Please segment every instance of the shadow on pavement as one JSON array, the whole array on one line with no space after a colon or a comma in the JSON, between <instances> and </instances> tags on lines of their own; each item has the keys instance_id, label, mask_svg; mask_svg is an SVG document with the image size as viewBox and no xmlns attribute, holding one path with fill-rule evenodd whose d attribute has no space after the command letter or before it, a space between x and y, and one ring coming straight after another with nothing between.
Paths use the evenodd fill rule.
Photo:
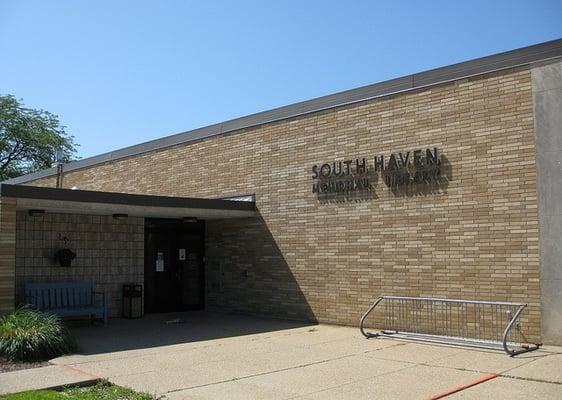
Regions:
<instances>
[{"instance_id":1,"label":"shadow on pavement","mask_svg":"<svg viewBox=\"0 0 562 400\"><path fill-rule=\"evenodd\" d=\"M254 334L271 332L301 327L316 325L316 323L270 319L241 315L227 314L197 311L176 313L149 314L140 319L111 319L106 326L92 325L88 322L75 321L71 323L71 329L77 340L79 349L78 354L86 355L156 347ZM183 323L165 323L175 319L181 319Z\"/></svg>"}]
</instances>

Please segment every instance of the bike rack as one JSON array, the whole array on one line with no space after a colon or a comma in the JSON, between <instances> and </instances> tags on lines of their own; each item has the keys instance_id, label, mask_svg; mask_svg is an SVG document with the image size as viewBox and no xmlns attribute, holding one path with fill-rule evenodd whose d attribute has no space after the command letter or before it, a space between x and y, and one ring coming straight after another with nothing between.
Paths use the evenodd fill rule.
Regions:
<instances>
[{"instance_id":1,"label":"bike rack","mask_svg":"<svg viewBox=\"0 0 562 400\"><path fill-rule=\"evenodd\" d=\"M379 337L388 337L406 340L413 340L488 349L503 350L511 356L538 349L542 344L530 344L526 339L521 328L522 323L520 317L527 305L516 303L420 297L392 296L379 296L361 318L359 327L361 332L366 338ZM378 317L385 328L377 332L366 332L365 327L365 320L382 302L383 315Z\"/></svg>"}]
</instances>

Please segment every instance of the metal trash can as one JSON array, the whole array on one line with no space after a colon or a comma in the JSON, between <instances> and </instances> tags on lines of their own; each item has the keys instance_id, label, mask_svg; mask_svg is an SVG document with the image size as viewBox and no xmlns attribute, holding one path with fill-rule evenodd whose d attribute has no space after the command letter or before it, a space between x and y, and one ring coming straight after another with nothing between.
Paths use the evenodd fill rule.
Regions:
<instances>
[{"instance_id":1,"label":"metal trash can","mask_svg":"<svg viewBox=\"0 0 562 400\"><path fill-rule=\"evenodd\" d=\"M134 284L123 284L123 317L132 319L133 318L141 318L143 315L142 284Z\"/></svg>"}]
</instances>

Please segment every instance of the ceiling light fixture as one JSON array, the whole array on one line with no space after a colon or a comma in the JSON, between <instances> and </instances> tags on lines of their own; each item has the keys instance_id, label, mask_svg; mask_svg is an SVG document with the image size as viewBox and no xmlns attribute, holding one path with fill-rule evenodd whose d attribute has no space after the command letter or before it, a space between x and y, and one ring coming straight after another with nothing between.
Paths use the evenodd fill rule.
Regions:
<instances>
[{"instance_id":1,"label":"ceiling light fixture","mask_svg":"<svg viewBox=\"0 0 562 400\"><path fill-rule=\"evenodd\" d=\"M28 212L30 216L40 216L45 214L45 210L41 209L30 209Z\"/></svg>"}]
</instances>

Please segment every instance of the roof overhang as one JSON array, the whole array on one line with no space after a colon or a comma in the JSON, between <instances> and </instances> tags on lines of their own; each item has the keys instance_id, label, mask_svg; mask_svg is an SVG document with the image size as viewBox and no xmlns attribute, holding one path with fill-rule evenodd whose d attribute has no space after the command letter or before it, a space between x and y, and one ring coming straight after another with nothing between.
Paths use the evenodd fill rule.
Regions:
<instances>
[{"instance_id":1,"label":"roof overhang","mask_svg":"<svg viewBox=\"0 0 562 400\"><path fill-rule=\"evenodd\" d=\"M16 210L43 210L49 213L65 213L102 215L125 214L132 216L160 218L176 218L193 217L206 220L213 219L241 218L252 217L256 215L255 201L247 201L178 197L143 195L96 191L61 189L18 185L0 184L0 196L18 199Z\"/></svg>"}]
</instances>

